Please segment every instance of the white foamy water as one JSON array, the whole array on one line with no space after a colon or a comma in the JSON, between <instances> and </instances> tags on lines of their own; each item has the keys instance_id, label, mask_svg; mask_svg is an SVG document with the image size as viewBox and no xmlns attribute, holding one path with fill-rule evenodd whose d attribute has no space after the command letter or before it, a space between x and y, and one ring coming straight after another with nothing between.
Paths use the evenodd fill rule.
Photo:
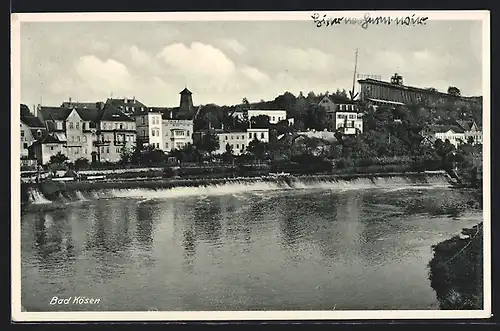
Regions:
<instances>
[{"instance_id":1,"label":"white foamy water","mask_svg":"<svg viewBox=\"0 0 500 331\"><path fill-rule=\"evenodd\" d=\"M45 197L40 191L36 190L30 190L29 194L30 196L30 203L35 204L48 204L53 202L49 200L45 198Z\"/></svg>"}]
</instances>

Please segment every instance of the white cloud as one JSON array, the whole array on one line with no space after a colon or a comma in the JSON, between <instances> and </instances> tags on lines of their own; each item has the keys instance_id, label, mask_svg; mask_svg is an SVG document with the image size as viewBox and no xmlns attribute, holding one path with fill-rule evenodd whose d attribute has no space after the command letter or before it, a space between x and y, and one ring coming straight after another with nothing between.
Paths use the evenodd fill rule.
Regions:
<instances>
[{"instance_id":1,"label":"white cloud","mask_svg":"<svg viewBox=\"0 0 500 331\"><path fill-rule=\"evenodd\" d=\"M243 74L244 75L254 81L258 83L264 83L269 81L270 79L267 75L256 68L247 66L244 67L240 69Z\"/></svg>"},{"instance_id":2,"label":"white cloud","mask_svg":"<svg viewBox=\"0 0 500 331\"><path fill-rule=\"evenodd\" d=\"M222 79L226 76L232 75L236 69L235 65L221 50L210 45L198 42L194 42L188 47L182 43L172 44L164 47L158 55L168 67L169 69L178 74L181 74L187 77L209 77L213 79Z\"/></svg>"},{"instance_id":3,"label":"white cloud","mask_svg":"<svg viewBox=\"0 0 500 331\"><path fill-rule=\"evenodd\" d=\"M333 65L335 64L334 59L332 56L314 48L304 49L293 48L284 51L281 55L282 60L290 66L290 69L298 69L304 71L322 71L330 69L333 69Z\"/></svg>"},{"instance_id":4,"label":"white cloud","mask_svg":"<svg viewBox=\"0 0 500 331\"><path fill-rule=\"evenodd\" d=\"M132 61L136 64L140 66L144 66L150 64L151 64L151 58L149 54L141 50L136 46L135 45L131 47L130 46L129 51Z\"/></svg>"},{"instance_id":5,"label":"white cloud","mask_svg":"<svg viewBox=\"0 0 500 331\"><path fill-rule=\"evenodd\" d=\"M112 59L104 61L92 55L88 55L80 58L77 62L75 68L76 72L82 81L86 83L92 90L109 92L111 91L119 93L129 91L132 85L132 80L129 71L125 65Z\"/></svg>"},{"instance_id":6,"label":"white cloud","mask_svg":"<svg viewBox=\"0 0 500 331\"><path fill-rule=\"evenodd\" d=\"M224 46L225 46L234 52L239 55L241 55L247 51L247 48L235 39L229 39L223 41Z\"/></svg>"}]
</instances>

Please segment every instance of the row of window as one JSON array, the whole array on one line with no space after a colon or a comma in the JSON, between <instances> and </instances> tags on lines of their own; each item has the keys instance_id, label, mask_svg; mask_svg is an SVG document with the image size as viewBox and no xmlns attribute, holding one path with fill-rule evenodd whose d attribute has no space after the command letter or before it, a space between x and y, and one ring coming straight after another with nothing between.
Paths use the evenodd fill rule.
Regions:
<instances>
[{"instance_id":1,"label":"row of window","mask_svg":"<svg viewBox=\"0 0 500 331\"><path fill-rule=\"evenodd\" d=\"M105 130L113 130L111 129L120 130L134 130L135 128L133 123L104 123L103 121L102 125L102 129Z\"/></svg>"},{"instance_id":2,"label":"row of window","mask_svg":"<svg viewBox=\"0 0 500 331\"><path fill-rule=\"evenodd\" d=\"M348 119L352 120L353 119L357 119L357 115L355 114L347 114L349 115L343 114L337 114L337 118L340 119Z\"/></svg>"},{"instance_id":3,"label":"row of window","mask_svg":"<svg viewBox=\"0 0 500 331\"><path fill-rule=\"evenodd\" d=\"M233 150L237 149L235 150L240 150L240 144L230 144L230 145L233 149ZM245 146L244 144L241 144L241 150L244 150ZM225 151L225 147L224 145L224 149Z\"/></svg>"},{"instance_id":4,"label":"row of window","mask_svg":"<svg viewBox=\"0 0 500 331\"><path fill-rule=\"evenodd\" d=\"M245 139L245 135L224 135L226 141L227 140L235 140L233 139L239 140L241 136L241 140L243 140ZM248 139L252 139L252 135L254 139L257 139L258 135L254 132L253 134L251 133L248 134ZM263 132L259 135L261 139L265 139L265 135Z\"/></svg>"}]
</instances>

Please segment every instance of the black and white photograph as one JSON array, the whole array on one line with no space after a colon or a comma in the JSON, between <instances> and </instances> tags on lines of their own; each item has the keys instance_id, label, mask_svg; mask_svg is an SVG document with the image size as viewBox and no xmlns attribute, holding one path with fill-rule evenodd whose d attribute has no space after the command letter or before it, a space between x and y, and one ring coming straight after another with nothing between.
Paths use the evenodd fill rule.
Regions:
<instances>
[{"instance_id":1,"label":"black and white photograph","mask_svg":"<svg viewBox=\"0 0 500 331\"><path fill-rule=\"evenodd\" d=\"M484 318L491 317L490 190L490 16L488 11L294 11L285 12L55 13L11 14L12 56L11 156L12 172L12 317L14 321L277 320Z\"/></svg>"}]
</instances>

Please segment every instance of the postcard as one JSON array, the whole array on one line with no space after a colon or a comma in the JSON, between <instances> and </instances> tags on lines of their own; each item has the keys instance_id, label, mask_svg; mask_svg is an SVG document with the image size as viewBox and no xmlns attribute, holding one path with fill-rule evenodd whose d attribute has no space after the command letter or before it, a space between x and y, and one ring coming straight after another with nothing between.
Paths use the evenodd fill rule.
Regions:
<instances>
[{"instance_id":1,"label":"postcard","mask_svg":"<svg viewBox=\"0 0 500 331\"><path fill-rule=\"evenodd\" d=\"M12 14L12 155L12 317L14 321L166 321L431 319L486 318L491 317L490 168L490 16L488 11L302 11L296 12L42 13Z\"/></svg>"}]
</instances>

